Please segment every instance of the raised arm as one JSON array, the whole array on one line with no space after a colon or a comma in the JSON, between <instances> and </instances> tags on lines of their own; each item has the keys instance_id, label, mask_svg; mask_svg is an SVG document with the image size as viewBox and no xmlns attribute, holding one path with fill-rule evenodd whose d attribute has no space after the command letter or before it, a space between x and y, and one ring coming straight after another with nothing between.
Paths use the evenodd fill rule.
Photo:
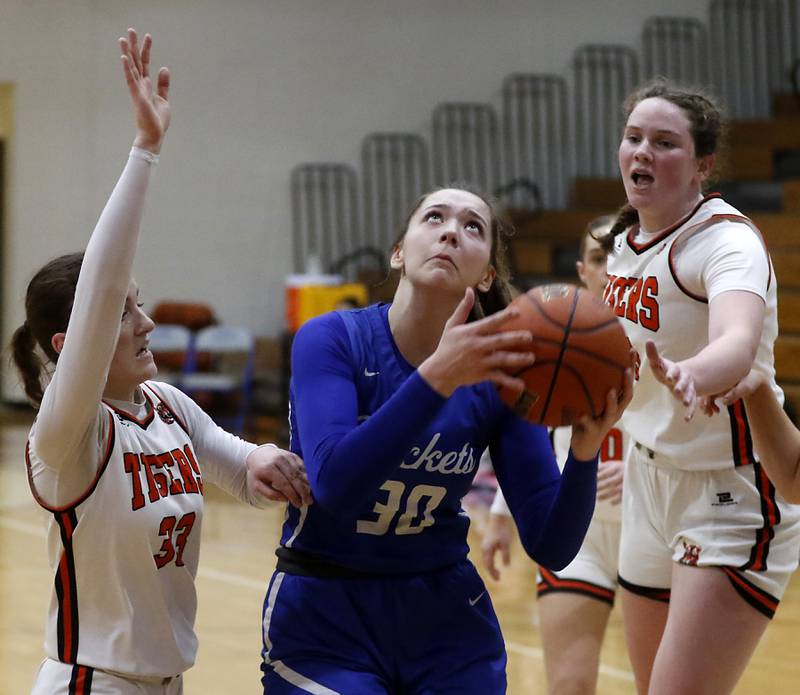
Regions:
<instances>
[{"instance_id":1,"label":"raised arm","mask_svg":"<svg viewBox=\"0 0 800 695\"><path fill-rule=\"evenodd\" d=\"M37 423L35 445L37 454L51 468L59 469L68 461L77 466L86 459L76 456L80 447L91 443L90 430L96 426L98 409L120 330L120 322L129 285L150 174L170 121L168 94L170 77L166 67L159 71L154 92L152 87L149 68L151 37L146 35L140 49L136 32L130 28L127 38L120 38L122 67L132 103L136 126L134 148L88 242L77 286L71 315L53 378L44 394Z\"/></svg>"}]
</instances>

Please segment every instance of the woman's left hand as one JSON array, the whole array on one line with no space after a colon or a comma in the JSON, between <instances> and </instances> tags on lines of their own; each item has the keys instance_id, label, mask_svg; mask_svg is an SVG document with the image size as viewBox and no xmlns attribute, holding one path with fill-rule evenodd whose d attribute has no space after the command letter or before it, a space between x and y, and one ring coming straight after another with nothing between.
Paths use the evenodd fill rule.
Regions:
<instances>
[{"instance_id":1,"label":"woman's left hand","mask_svg":"<svg viewBox=\"0 0 800 695\"><path fill-rule=\"evenodd\" d=\"M691 420L700 404L700 400L697 394L695 378L692 373L678 362L674 362L665 358L660 355L654 341L646 341L646 352L651 371L657 380L671 390L674 397L686 407L685 421Z\"/></svg>"},{"instance_id":2,"label":"woman's left hand","mask_svg":"<svg viewBox=\"0 0 800 695\"><path fill-rule=\"evenodd\" d=\"M595 457L606 435L611 428L619 419L633 397L633 367L625 369L623 390L620 395L616 389L612 389L607 393L605 408L599 417L593 419L587 415L579 419L572 427L571 449L575 458L582 461L587 461Z\"/></svg>"},{"instance_id":3,"label":"woman's left hand","mask_svg":"<svg viewBox=\"0 0 800 695\"><path fill-rule=\"evenodd\" d=\"M303 461L294 453L280 449L274 446L261 446L250 453L246 459L248 492L255 496L279 502L288 502L297 507L313 504L313 500Z\"/></svg>"}]
</instances>

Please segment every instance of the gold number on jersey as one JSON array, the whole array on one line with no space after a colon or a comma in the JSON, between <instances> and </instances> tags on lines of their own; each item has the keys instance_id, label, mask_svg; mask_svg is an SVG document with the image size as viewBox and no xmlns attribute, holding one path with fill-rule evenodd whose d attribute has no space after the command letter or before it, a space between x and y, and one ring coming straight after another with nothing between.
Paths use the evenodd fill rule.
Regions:
<instances>
[{"instance_id":1,"label":"gold number on jersey","mask_svg":"<svg viewBox=\"0 0 800 695\"><path fill-rule=\"evenodd\" d=\"M408 535L420 533L426 528L434 524L433 512L439 505L445 496L448 489L443 487L420 484L411 489L406 500L405 510L398 520L394 531L396 535ZM391 523L400 509L403 495L406 487L401 481L388 480L379 488L387 493L386 502L376 502L372 511L379 516L374 520L357 520L356 532L373 535L383 535L387 533ZM415 525L413 522L419 514L419 506L423 498L427 499L422 513L422 517Z\"/></svg>"}]
</instances>

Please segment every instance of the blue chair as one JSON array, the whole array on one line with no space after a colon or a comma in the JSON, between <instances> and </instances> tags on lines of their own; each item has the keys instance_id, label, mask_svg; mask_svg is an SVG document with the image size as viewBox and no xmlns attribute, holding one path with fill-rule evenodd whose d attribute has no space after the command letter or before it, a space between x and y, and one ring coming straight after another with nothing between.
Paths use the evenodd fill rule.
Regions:
<instances>
[{"instance_id":1,"label":"blue chair","mask_svg":"<svg viewBox=\"0 0 800 695\"><path fill-rule=\"evenodd\" d=\"M181 388L182 380L191 365L193 334L187 327L175 324L157 324L149 336L149 348L153 354L154 360L158 368L157 379Z\"/></svg>"},{"instance_id":2,"label":"blue chair","mask_svg":"<svg viewBox=\"0 0 800 695\"><path fill-rule=\"evenodd\" d=\"M210 396L213 403L209 406L210 413L215 422L238 434L242 433L251 402L255 357L255 340L248 328L234 326L218 325L204 328L196 333L190 356L190 362L180 384L183 391L193 397ZM227 412L217 402L236 398L237 404L232 412ZM197 368L205 356L209 367Z\"/></svg>"}]
</instances>

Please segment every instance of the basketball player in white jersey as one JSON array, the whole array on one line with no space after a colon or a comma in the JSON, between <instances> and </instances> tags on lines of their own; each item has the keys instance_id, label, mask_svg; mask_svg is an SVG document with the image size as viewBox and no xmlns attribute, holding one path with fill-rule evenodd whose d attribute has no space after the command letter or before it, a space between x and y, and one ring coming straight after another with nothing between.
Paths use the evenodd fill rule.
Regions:
<instances>
[{"instance_id":1,"label":"basketball player in white jersey","mask_svg":"<svg viewBox=\"0 0 800 695\"><path fill-rule=\"evenodd\" d=\"M703 195L702 188L713 168L721 127L719 110L703 96L657 82L634 93L627 103L627 120L619 150L619 163L628 200L611 232L606 299L615 310L642 362L632 404L622 422L633 442L626 468L619 572L627 643L640 693L728 693L733 690L764 631L797 564L800 541L798 511L778 495L756 458L744 406L737 400L713 418L692 417L699 397L726 392L754 366L768 376L769 388L782 397L774 380L773 345L777 332L775 277L762 238L751 222L717 195Z\"/></svg>"},{"instance_id":2,"label":"basketball player in white jersey","mask_svg":"<svg viewBox=\"0 0 800 695\"><path fill-rule=\"evenodd\" d=\"M148 182L170 120L168 70L160 69L153 94L149 74L150 36L145 36L140 51L136 33L132 29L121 43L123 68L133 105L137 132L131 155L83 254L64 255L45 265L30 282L26 299L26 321L14 334L11 347L27 393L39 410L25 453L32 495L46 512L49 559L55 578L45 636L45 656L32 691L37 695L105 693L182 693L182 673L194 663L197 645L193 626L196 608L195 578L198 562L205 483L212 482L244 501L258 506L264 498L290 501L298 506L312 501L300 459L273 446L257 447L219 429L192 400L167 384L151 381L157 372L147 342L154 324L142 310L132 269ZM51 380L42 391L40 349L56 367Z\"/></svg>"},{"instance_id":3,"label":"basketball player in white jersey","mask_svg":"<svg viewBox=\"0 0 800 695\"><path fill-rule=\"evenodd\" d=\"M584 541L574 560L563 569L556 572L540 567L537 579L537 599L549 693L593 693L596 688L602 642L616 594L621 515L620 510L625 452L630 440L617 425L610 430L600 450L595 511ZM606 268L607 253L597 240L609 233L614 217L604 216L591 221L581 241L576 267L579 278L592 294L601 298L608 279ZM498 551L507 566L510 558L510 546L515 527L502 492L498 492L492 505L487 530L482 541L482 553L485 565L494 579L501 578L494 559ZM571 428L562 427L552 430L553 445L559 466L566 460Z\"/></svg>"}]
</instances>

